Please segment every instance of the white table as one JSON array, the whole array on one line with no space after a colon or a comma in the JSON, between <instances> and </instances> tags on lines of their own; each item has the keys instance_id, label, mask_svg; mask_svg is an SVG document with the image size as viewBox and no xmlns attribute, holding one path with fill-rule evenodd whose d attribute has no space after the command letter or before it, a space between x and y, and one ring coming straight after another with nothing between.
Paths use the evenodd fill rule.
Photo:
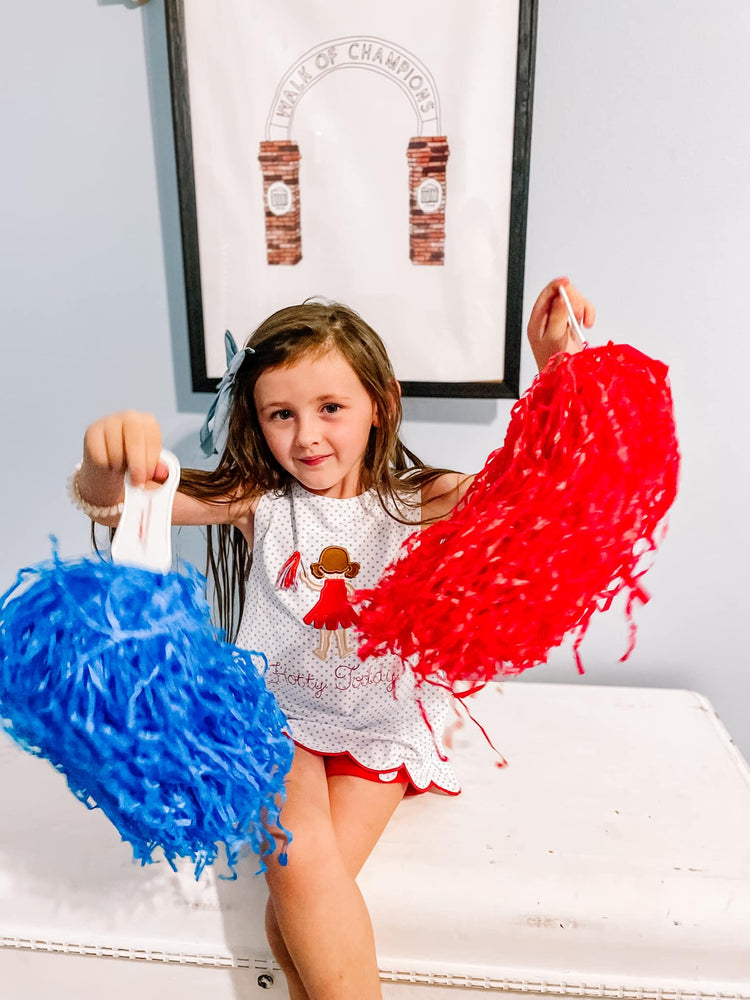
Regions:
<instances>
[{"instance_id":1,"label":"white table","mask_svg":"<svg viewBox=\"0 0 750 1000\"><path fill-rule=\"evenodd\" d=\"M404 801L359 879L374 921L385 997L429 1000L492 993L530 997L595 996L667 1000L703 996L750 998L750 772L705 699L693 692L524 683L489 687L471 706L510 763L502 771L476 727L468 722L455 736L454 762L465 787L459 799L430 795ZM0 999L5 1000L165 1000L237 1000L288 996L263 935L264 882L252 877L253 863L243 861L237 882L224 882L211 870L196 884L188 867L177 876L164 864L138 868L104 816L81 807L49 764L27 757L0 735Z\"/></svg>"}]
</instances>

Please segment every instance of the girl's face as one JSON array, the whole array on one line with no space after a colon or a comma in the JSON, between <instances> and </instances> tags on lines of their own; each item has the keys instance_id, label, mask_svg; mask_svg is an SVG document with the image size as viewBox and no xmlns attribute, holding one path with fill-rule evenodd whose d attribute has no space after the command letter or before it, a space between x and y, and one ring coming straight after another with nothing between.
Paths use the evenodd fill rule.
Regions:
<instances>
[{"instance_id":1,"label":"girl's face","mask_svg":"<svg viewBox=\"0 0 750 1000\"><path fill-rule=\"evenodd\" d=\"M371 428L377 421L376 407L351 365L337 350L331 349L320 355L302 356L294 365L266 370L258 377L254 391L254 400L261 429L275 460L310 492L335 498L348 498L361 493L361 470Z\"/></svg>"}]
</instances>

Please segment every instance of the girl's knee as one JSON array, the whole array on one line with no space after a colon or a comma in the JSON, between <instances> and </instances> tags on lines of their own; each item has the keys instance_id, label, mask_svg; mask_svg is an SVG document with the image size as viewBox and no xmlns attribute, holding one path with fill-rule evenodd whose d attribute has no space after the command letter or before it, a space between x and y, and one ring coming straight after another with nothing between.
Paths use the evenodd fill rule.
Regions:
<instances>
[{"instance_id":1,"label":"girl's knee","mask_svg":"<svg viewBox=\"0 0 750 1000\"><path fill-rule=\"evenodd\" d=\"M339 849L331 826L322 825L310 828L295 828L292 840L287 849L287 865L280 865L274 855L269 859L266 874L266 880L272 895L278 887L291 886L301 880L308 881L316 872L321 874L333 870L342 863Z\"/></svg>"}]
</instances>

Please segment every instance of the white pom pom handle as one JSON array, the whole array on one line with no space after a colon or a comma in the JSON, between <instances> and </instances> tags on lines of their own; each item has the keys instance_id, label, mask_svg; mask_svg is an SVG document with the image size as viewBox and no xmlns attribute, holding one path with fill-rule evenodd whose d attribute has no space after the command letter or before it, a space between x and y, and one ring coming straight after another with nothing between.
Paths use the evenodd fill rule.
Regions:
<instances>
[{"instance_id":1,"label":"white pom pom handle","mask_svg":"<svg viewBox=\"0 0 750 1000\"><path fill-rule=\"evenodd\" d=\"M155 488L134 487L126 473L124 505L111 547L112 562L131 565L161 573L169 572L172 565L171 538L171 518L174 499L180 476L180 465L176 455L164 449L159 458L168 467L169 473L164 483Z\"/></svg>"},{"instance_id":2,"label":"white pom pom handle","mask_svg":"<svg viewBox=\"0 0 750 1000\"><path fill-rule=\"evenodd\" d=\"M585 344L585 339L583 331L577 318L574 312L568 295L563 285L559 285L558 291L566 307L569 319L569 322L575 337L582 348Z\"/></svg>"}]
</instances>

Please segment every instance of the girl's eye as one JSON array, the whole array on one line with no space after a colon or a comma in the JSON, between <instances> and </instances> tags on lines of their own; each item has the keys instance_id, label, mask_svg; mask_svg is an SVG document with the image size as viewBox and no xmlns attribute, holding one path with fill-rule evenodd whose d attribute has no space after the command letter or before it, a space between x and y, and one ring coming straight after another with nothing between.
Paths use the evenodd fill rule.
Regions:
<instances>
[{"instance_id":1,"label":"girl's eye","mask_svg":"<svg viewBox=\"0 0 750 1000\"><path fill-rule=\"evenodd\" d=\"M282 410L274 411L271 416L271 420L287 420L291 418L292 414L291 410L285 409Z\"/></svg>"},{"instance_id":2,"label":"girl's eye","mask_svg":"<svg viewBox=\"0 0 750 1000\"><path fill-rule=\"evenodd\" d=\"M332 414L337 412L341 409L341 405L336 403L328 403L330 404L325 404L323 408L326 413Z\"/></svg>"}]
</instances>

